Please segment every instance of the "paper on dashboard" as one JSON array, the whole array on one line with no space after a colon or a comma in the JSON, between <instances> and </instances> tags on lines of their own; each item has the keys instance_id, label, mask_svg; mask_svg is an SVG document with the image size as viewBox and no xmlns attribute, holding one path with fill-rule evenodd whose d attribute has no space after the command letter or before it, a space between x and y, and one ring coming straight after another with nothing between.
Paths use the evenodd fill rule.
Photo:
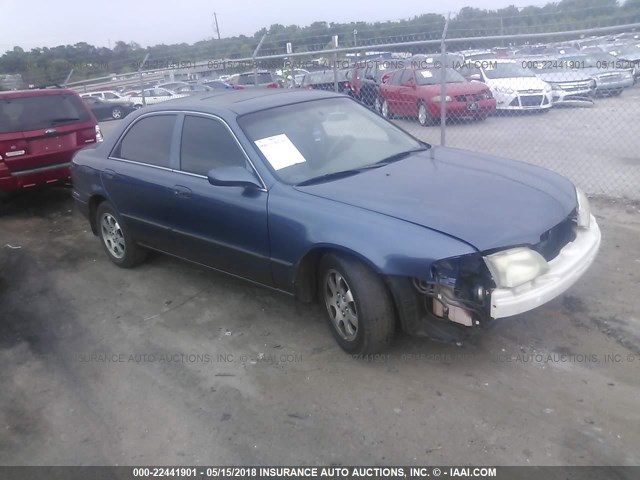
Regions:
<instances>
[{"instance_id":1,"label":"paper on dashboard","mask_svg":"<svg viewBox=\"0 0 640 480\"><path fill-rule=\"evenodd\" d=\"M275 170L279 170L293 165L306 162L306 160L296 147L285 134L274 135L276 136L267 137L254 142Z\"/></svg>"}]
</instances>

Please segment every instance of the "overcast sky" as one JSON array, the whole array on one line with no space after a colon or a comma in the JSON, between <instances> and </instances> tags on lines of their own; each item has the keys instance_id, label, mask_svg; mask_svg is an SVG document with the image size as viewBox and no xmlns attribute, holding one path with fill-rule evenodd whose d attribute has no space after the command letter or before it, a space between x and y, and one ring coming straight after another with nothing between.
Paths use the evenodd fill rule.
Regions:
<instances>
[{"instance_id":1,"label":"overcast sky","mask_svg":"<svg viewBox=\"0 0 640 480\"><path fill-rule=\"evenodd\" d=\"M192 43L214 36L213 11L217 12L221 36L251 35L261 28L277 23L285 25L295 24L304 26L316 21L338 22L395 20L425 13L453 13L466 6L494 9L509 6L543 5L545 0L452 0L435 2L414 0L381 0L363 3L359 0L264 0L257 1L239 0L184 0L166 3L159 0L110 0L94 2L83 0L0 0L0 53L19 45L26 50L43 46L52 47L63 44L73 44L83 41L98 46L112 46L118 40L139 42L142 46L159 44Z\"/></svg>"}]
</instances>

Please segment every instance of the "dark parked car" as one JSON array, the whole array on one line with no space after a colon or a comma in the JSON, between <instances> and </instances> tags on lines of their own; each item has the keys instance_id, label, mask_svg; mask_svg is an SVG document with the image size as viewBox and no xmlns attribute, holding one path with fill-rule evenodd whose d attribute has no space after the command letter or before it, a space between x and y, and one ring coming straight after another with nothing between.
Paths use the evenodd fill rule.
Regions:
<instances>
[{"instance_id":1,"label":"dark parked car","mask_svg":"<svg viewBox=\"0 0 640 480\"><path fill-rule=\"evenodd\" d=\"M302 80L301 88L317 90L334 91L336 79L338 86L338 92L350 95L354 95L352 83L352 68L341 68L337 70L335 76L333 69L322 70L311 72L305 75Z\"/></svg>"},{"instance_id":2,"label":"dark parked car","mask_svg":"<svg viewBox=\"0 0 640 480\"><path fill-rule=\"evenodd\" d=\"M37 187L68 182L70 178L70 163L72 157L79 149L102 140L102 136L95 118L76 92L63 89L48 89L4 92L0 92L0 199L22 190Z\"/></svg>"},{"instance_id":3,"label":"dark parked car","mask_svg":"<svg viewBox=\"0 0 640 480\"><path fill-rule=\"evenodd\" d=\"M135 110L134 103L122 101L121 102L111 101L108 102L94 97L85 97L83 100L91 110L94 115L98 120L113 119L117 120L123 118L127 115Z\"/></svg>"},{"instance_id":4,"label":"dark parked car","mask_svg":"<svg viewBox=\"0 0 640 480\"><path fill-rule=\"evenodd\" d=\"M276 76L270 72L265 70L266 71L248 72L235 75L229 78L227 81L234 89L257 88L281 88L282 84Z\"/></svg>"},{"instance_id":5,"label":"dark parked car","mask_svg":"<svg viewBox=\"0 0 640 480\"><path fill-rule=\"evenodd\" d=\"M203 80L202 84L212 89L233 89L233 86L226 82L219 80Z\"/></svg>"},{"instance_id":6,"label":"dark parked car","mask_svg":"<svg viewBox=\"0 0 640 480\"><path fill-rule=\"evenodd\" d=\"M457 149L431 146L418 140L354 100L332 92L253 90L214 93L206 97L189 97L157 105L135 113L98 148L81 151L73 160L74 197L113 264L130 268L144 260L147 249L159 250L288 293L303 301L319 300L326 308L327 319L339 344L350 353L373 353L388 345L399 328L410 333L455 342L491 323L492 319L512 316L540 306L570 288L593 262L600 244L600 231L585 196L568 179L536 166Z\"/></svg>"}]
</instances>

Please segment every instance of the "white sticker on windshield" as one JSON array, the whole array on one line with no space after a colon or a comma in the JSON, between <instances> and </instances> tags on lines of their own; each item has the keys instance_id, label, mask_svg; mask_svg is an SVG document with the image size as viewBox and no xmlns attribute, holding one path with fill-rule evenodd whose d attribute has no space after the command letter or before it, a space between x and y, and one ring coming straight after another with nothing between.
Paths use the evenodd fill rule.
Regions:
<instances>
[{"instance_id":1,"label":"white sticker on windshield","mask_svg":"<svg viewBox=\"0 0 640 480\"><path fill-rule=\"evenodd\" d=\"M306 162L306 160L295 146L289 139L286 134L280 134L255 141L255 143L274 169L278 170L300 163Z\"/></svg>"},{"instance_id":2,"label":"white sticker on windshield","mask_svg":"<svg viewBox=\"0 0 640 480\"><path fill-rule=\"evenodd\" d=\"M433 76L432 72L428 70L423 70L422 69L421 74L424 78L432 78Z\"/></svg>"}]
</instances>

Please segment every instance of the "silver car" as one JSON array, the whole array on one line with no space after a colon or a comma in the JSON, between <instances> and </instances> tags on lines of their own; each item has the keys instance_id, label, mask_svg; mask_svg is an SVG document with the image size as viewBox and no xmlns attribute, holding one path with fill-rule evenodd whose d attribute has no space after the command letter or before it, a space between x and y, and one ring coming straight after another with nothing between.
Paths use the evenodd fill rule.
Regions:
<instances>
[{"instance_id":1,"label":"silver car","mask_svg":"<svg viewBox=\"0 0 640 480\"><path fill-rule=\"evenodd\" d=\"M596 81L596 94L608 96L613 95L619 95L624 89L634 85L634 71L632 65L607 53L590 53L560 57L566 64L565 68L578 69L590 75Z\"/></svg>"},{"instance_id":2,"label":"silver car","mask_svg":"<svg viewBox=\"0 0 640 480\"><path fill-rule=\"evenodd\" d=\"M537 57L531 57L518 60L521 64L523 68L527 68L533 70L538 78L548 83L552 89L552 97L554 105L568 104L576 101L580 102L587 101L592 102L591 98L595 95L596 82L589 73L583 70L566 68L562 65L566 64L558 57L545 58Z\"/></svg>"}]
</instances>

